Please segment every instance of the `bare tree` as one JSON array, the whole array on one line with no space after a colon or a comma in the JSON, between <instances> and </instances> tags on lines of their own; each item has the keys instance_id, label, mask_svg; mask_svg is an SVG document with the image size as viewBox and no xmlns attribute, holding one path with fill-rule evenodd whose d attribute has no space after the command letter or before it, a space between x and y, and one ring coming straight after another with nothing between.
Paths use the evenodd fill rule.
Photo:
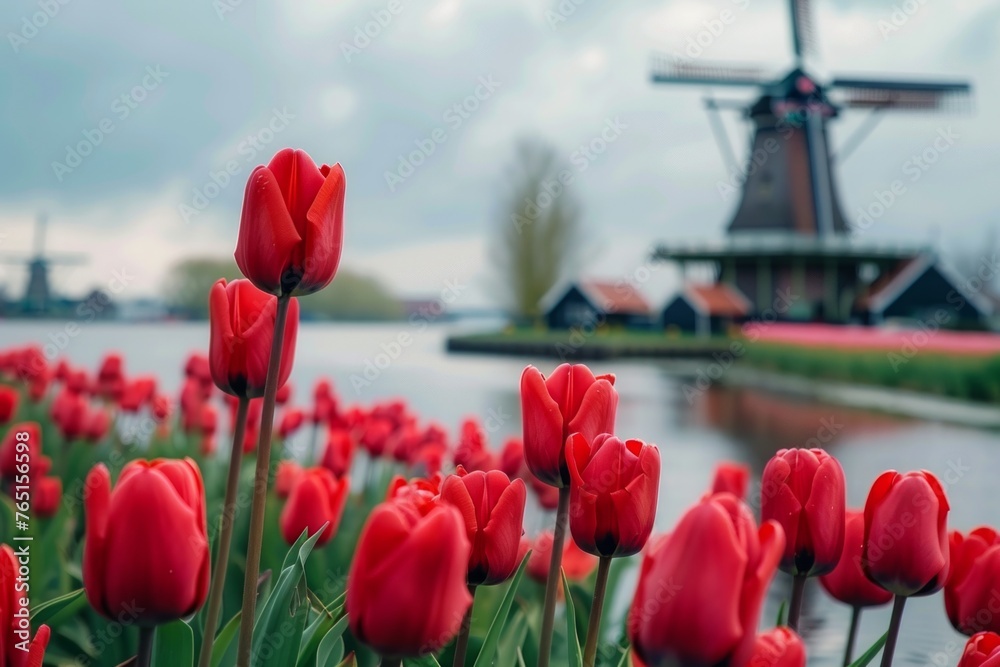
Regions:
<instances>
[{"instance_id":1,"label":"bare tree","mask_svg":"<svg viewBox=\"0 0 1000 667\"><path fill-rule=\"evenodd\" d=\"M508 173L509 190L503 201L498 221L497 240L490 253L498 276L499 295L504 307L516 322L534 322L541 316L540 303L543 297L557 282L569 276L575 265L580 249L580 206L570 190L576 174L560 160L553 146L538 140L523 140L516 146L515 159Z\"/></svg>"}]
</instances>

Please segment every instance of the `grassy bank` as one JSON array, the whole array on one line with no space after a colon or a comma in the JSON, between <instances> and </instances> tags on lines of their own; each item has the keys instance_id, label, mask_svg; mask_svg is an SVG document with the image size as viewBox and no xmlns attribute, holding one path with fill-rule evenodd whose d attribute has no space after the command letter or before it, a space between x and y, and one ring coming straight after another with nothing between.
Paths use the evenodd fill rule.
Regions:
<instances>
[{"instance_id":1,"label":"grassy bank","mask_svg":"<svg viewBox=\"0 0 1000 667\"><path fill-rule=\"evenodd\" d=\"M746 354L740 359L742 364L770 371L832 381L895 388L979 402L1000 402L1000 356L960 356L920 351L910 354L897 351L874 351L840 350L773 344L759 342L747 346Z\"/></svg>"}]
</instances>

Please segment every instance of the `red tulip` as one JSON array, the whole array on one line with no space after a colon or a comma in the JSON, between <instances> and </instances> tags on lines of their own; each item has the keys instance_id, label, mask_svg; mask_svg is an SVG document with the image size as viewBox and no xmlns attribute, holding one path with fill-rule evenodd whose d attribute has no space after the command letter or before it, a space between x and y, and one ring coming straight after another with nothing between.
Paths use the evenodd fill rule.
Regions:
<instances>
[{"instance_id":1,"label":"red tulip","mask_svg":"<svg viewBox=\"0 0 1000 667\"><path fill-rule=\"evenodd\" d=\"M76 394L64 389L57 395L53 401L50 415L65 441L70 442L82 437L85 433L90 415L89 407L87 401L82 395Z\"/></svg>"},{"instance_id":2,"label":"red tulip","mask_svg":"<svg viewBox=\"0 0 1000 667\"><path fill-rule=\"evenodd\" d=\"M971 531L966 537L956 530L951 534L950 545L951 571L944 589L945 606L949 619L956 630L970 636L981 631L1000 632L1000 595L995 584L1000 578L1000 536L993 528L981 527Z\"/></svg>"},{"instance_id":3,"label":"red tulip","mask_svg":"<svg viewBox=\"0 0 1000 667\"><path fill-rule=\"evenodd\" d=\"M95 408L89 412L84 428L83 435L84 439L91 443L98 443L105 437L110 427L110 415L105 409L99 408Z\"/></svg>"},{"instance_id":4,"label":"red tulip","mask_svg":"<svg viewBox=\"0 0 1000 667\"><path fill-rule=\"evenodd\" d=\"M291 399L293 389L292 384L287 382L278 389L275 400L277 405L286 405Z\"/></svg>"},{"instance_id":5,"label":"red tulip","mask_svg":"<svg viewBox=\"0 0 1000 667\"><path fill-rule=\"evenodd\" d=\"M836 566L843 550L845 515L845 478L839 462L821 449L785 449L778 452L768 463L763 472L761 498L761 521L774 520L783 528L786 540L784 553L780 565L784 572L799 576L815 576L831 572Z\"/></svg>"},{"instance_id":6,"label":"red tulip","mask_svg":"<svg viewBox=\"0 0 1000 667\"><path fill-rule=\"evenodd\" d=\"M731 493L742 500L746 499L751 470L747 465L730 461L724 461L716 466L710 493Z\"/></svg>"},{"instance_id":7,"label":"red tulip","mask_svg":"<svg viewBox=\"0 0 1000 667\"><path fill-rule=\"evenodd\" d=\"M29 644L30 630L27 590L28 579L20 580L19 570L22 564L28 564L27 557L18 555L24 552L25 547L19 547L17 555L10 545L2 544L0 548L0 664L4 667L41 667L43 658L50 636L50 628L46 625L39 626L34 637ZM19 563L20 558L26 559Z\"/></svg>"},{"instance_id":8,"label":"red tulip","mask_svg":"<svg viewBox=\"0 0 1000 667\"><path fill-rule=\"evenodd\" d=\"M276 154L268 165L255 168L247 181L235 258L240 269L259 289L274 294L306 295L320 290L332 281L339 265L343 236L343 211L345 195L345 175L340 165L318 167L303 150L283 149Z\"/></svg>"},{"instance_id":9,"label":"red tulip","mask_svg":"<svg viewBox=\"0 0 1000 667\"><path fill-rule=\"evenodd\" d=\"M321 465L332 472L335 476L342 477L349 473L354 453L355 443L350 433L342 429L331 429L328 434L327 443L321 461Z\"/></svg>"},{"instance_id":10,"label":"red tulip","mask_svg":"<svg viewBox=\"0 0 1000 667\"><path fill-rule=\"evenodd\" d=\"M442 475L438 474L429 478L414 478L408 481L398 474L390 480L386 496L386 501L404 502L419 509L423 514L439 503L441 486L443 480Z\"/></svg>"},{"instance_id":11,"label":"red tulip","mask_svg":"<svg viewBox=\"0 0 1000 667\"><path fill-rule=\"evenodd\" d=\"M98 612L112 619L123 613L131 614L140 626L155 625L191 615L204 603L209 587L209 546L207 541L205 499L201 473L193 460L158 460L153 461L135 460L125 466L113 490L109 472L103 464L96 465L88 475L85 494L86 532L83 562L83 578L88 600Z\"/></svg>"},{"instance_id":12,"label":"red tulip","mask_svg":"<svg viewBox=\"0 0 1000 667\"><path fill-rule=\"evenodd\" d=\"M747 665L752 654L761 605L784 548L784 537L780 526L774 521L764 521L759 530L747 506L732 494L717 494L703 499L685 513L671 534L654 542L644 558L628 624L634 652L649 667L669 665Z\"/></svg>"},{"instance_id":13,"label":"red tulip","mask_svg":"<svg viewBox=\"0 0 1000 667\"><path fill-rule=\"evenodd\" d=\"M948 577L950 560L947 527L948 502L940 483L932 473L923 471L901 474L893 470L883 473L873 484L865 506L865 543L862 565L868 578L896 595L907 596L928 595L941 589Z\"/></svg>"},{"instance_id":14,"label":"red tulip","mask_svg":"<svg viewBox=\"0 0 1000 667\"><path fill-rule=\"evenodd\" d=\"M338 402L330 381L325 379L320 379L314 387L313 394L314 403L311 418L314 423L330 423L336 418L338 411Z\"/></svg>"},{"instance_id":15,"label":"red tulip","mask_svg":"<svg viewBox=\"0 0 1000 667\"><path fill-rule=\"evenodd\" d=\"M459 441L453 459L456 466L460 465L470 471L486 471L496 469L498 464L495 454L489 450L485 432L476 418L467 418L461 423Z\"/></svg>"},{"instance_id":16,"label":"red tulip","mask_svg":"<svg viewBox=\"0 0 1000 667\"><path fill-rule=\"evenodd\" d=\"M498 468L512 479L516 477L524 479L529 473L524 458L524 452L523 441L517 437L511 437L506 440L501 450Z\"/></svg>"},{"instance_id":17,"label":"red tulip","mask_svg":"<svg viewBox=\"0 0 1000 667\"><path fill-rule=\"evenodd\" d=\"M129 382L125 383L123 392L119 404L123 411L133 413L137 412L147 403L151 401L156 391L157 383L156 378L149 376L145 376L136 378Z\"/></svg>"},{"instance_id":18,"label":"red tulip","mask_svg":"<svg viewBox=\"0 0 1000 667\"><path fill-rule=\"evenodd\" d=\"M303 410L296 408L288 408L283 412L279 427L279 435L283 440L287 439L301 428L305 419L305 414Z\"/></svg>"},{"instance_id":19,"label":"red tulip","mask_svg":"<svg viewBox=\"0 0 1000 667\"><path fill-rule=\"evenodd\" d=\"M468 568L468 582L472 585L493 585L507 580L518 566L517 554L522 528L526 496L526 488L522 480L511 481L504 473L495 470L488 472L477 471L463 475L451 475L446 478L441 489L441 499L459 509L464 519L467 535L472 546Z\"/></svg>"},{"instance_id":20,"label":"red tulip","mask_svg":"<svg viewBox=\"0 0 1000 667\"><path fill-rule=\"evenodd\" d=\"M535 367L527 366L521 377L521 395L525 459L529 468L542 482L560 488L569 486L569 473L566 462L565 445L567 439L572 433L581 432L589 443L601 433L613 433L618 396L613 386L614 375L595 376L585 365L562 364L546 379Z\"/></svg>"},{"instance_id":21,"label":"red tulip","mask_svg":"<svg viewBox=\"0 0 1000 667\"><path fill-rule=\"evenodd\" d=\"M1000 667L1000 635L990 632L981 632L969 638L957 667Z\"/></svg>"},{"instance_id":22,"label":"red tulip","mask_svg":"<svg viewBox=\"0 0 1000 667\"><path fill-rule=\"evenodd\" d=\"M346 502L350 481L346 478L337 479L328 469L318 467L305 470L293 487L280 517L282 535L288 544L293 544L305 529L311 536L326 525L316 545L323 546L332 538L338 527Z\"/></svg>"},{"instance_id":23,"label":"red tulip","mask_svg":"<svg viewBox=\"0 0 1000 667\"><path fill-rule=\"evenodd\" d=\"M854 607L869 607L883 605L892 600L892 594L869 580L862 570L861 563L864 541L864 512L857 510L846 510L844 547L840 560L834 571L820 577L821 584L832 597L847 605Z\"/></svg>"},{"instance_id":24,"label":"red tulip","mask_svg":"<svg viewBox=\"0 0 1000 667\"><path fill-rule=\"evenodd\" d=\"M752 656L747 667L806 667L806 651L802 640L794 631L787 627L776 627L768 632L758 635L755 642Z\"/></svg>"},{"instance_id":25,"label":"red tulip","mask_svg":"<svg viewBox=\"0 0 1000 667\"><path fill-rule=\"evenodd\" d=\"M67 390L75 394L82 394L89 393L92 388L92 383L85 369L77 369L67 368L65 374L65 380L64 385Z\"/></svg>"},{"instance_id":26,"label":"red tulip","mask_svg":"<svg viewBox=\"0 0 1000 667\"><path fill-rule=\"evenodd\" d=\"M448 504L430 503L422 511L407 501L383 502L373 510L361 532L350 569L347 587L346 609L352 634L384 656L399 657L434 653L444 646L458 633L462 620L472 601L465 581L471 548L460 512Z\"/></svg>"},{"instance_id":27,"label":"red tulip","mask_svg":"<svg viewBox=\"0 0 1000 667\"><path fill-rule=\"evenodd\" d=\"M380 458L386 449L394 429L392 422L386 419L380 418L369 418L365 423L360 438L360 443L372 458Z\"/></svg>"},{"instance_id":28,"label":"red tulip","mask_svg":"<svg viewBox=\"0 0 1000 667\"><path fill-rule=\"evenodd\" d=\"M433 442L422 445L408 457L408 463L414 471L425 476L432 476L438 474L443 468L445 457L448 452L446 444L442 442Z\"/></svg>"},{"instance_id":29,"label":"red tulip","mask_svg":"<svg viewBox=\"0 0 1000 667\"><path fill-rule=\"evenodd\" d=\"M155 420L160 423L165 422L170 416L172 408L170 400L166 395L158 394L152 398L151 405L152 413Z\"/></svg>"},{"instance_id":30,"label":"red tulip","mask_svg":"<svg viewBox=\"0 0 1000 667\"><path fill-rule=\"evenodd\" d=\"M102 359L97 376L97 393L107 400L118 402L123 394L125 382L124 365L121 355L115 353L109 353Z\"/></svg>"},{"instance_id":31,"label":"red tulip","mask_svg":"<svg viewBox=\"0 0 1000 667\"><path fill-rule=\"evenodd\" d=\"M277 298L257 289L248 280L236 280L228 284L223 278L213 285L210 295L210 362L212 378L219 389L232 396L253 398L263 396L277 312ZM279 387L287 381L293 365L299 314L297 301L293 299L290 304L286 322L279 373Z\"/></svg>"},{"instance_id":32,"label":"red tulip","mask_svg":"<svg viewBox=\"0 0 1000 667\"><path fill-rule=\"evenodd\" d=\"M6 424L16 415L19 399L17 391L11 387L0 385L0 425Z\"/></svg>"},{"instance_id":33,"label":"red tulip","mask_svg":"<svg viewBox=\"0 0 1000 667\"><path fill-rule=\"evenodd\" d=\"M0 476L6 479L14 479L22 475L29 479L37 475L39 466L43 460L42 452L41 427L37 422L21 422L10 427L0 445Z\"/></svg>"},{"instance_id":34,"label":"red tulip","mask_svg":"<svg viewBox=\"0 0 1000 667\"><path fill-rule=\"evenodd\" d=\"M301 478L304 471L301 465L291 460L281 460L277 466L275 474L275 483L274 487L276 496L281 499L285 499L291 494L292 490Z\"/></svg>"},{"instance_id":35,"label":"red tulip","mask_svg":"<svg viewBox=\"0 0 1000 667\"><path fill-rule=\"evenodd\" d=\"M62 480L57 477L42 477L35 484L32 500L32 508L39 517L47 518L55 515L59 509L62 497Z\"/></svg>"},{"instance_id":36,"label":"red tulip","mask_svg":"<svg viewBox=\"0 0 1000 667\"><path fill-rule=\"evenodd\" d=\"M633 555L641 550L652 532L659 488L660 461L658 449L639 440L623 441L609 434L598 435L591 445L581 433L571 435L566 448L566 456L571 479L570 512L570 527L574 540L583 550L596 556L621 557Z\"/></svg>"},{"instance_id":37,"label":"red tulip","mask_svg":"<svg viewBox=\"0 0 1000 667\"><path fill-rule=\"evenodd\" d=\"M540 583L546 583L550 566L551 554L554 540L552 531L543 531L530 543L531 553L526 569L528 576ZM564 546L562 561L562 567L570 581L581 581L587 578L598 565L598 559L592 555L585 552L572 540L567 540Z\"/></svg>"}]
</instances>

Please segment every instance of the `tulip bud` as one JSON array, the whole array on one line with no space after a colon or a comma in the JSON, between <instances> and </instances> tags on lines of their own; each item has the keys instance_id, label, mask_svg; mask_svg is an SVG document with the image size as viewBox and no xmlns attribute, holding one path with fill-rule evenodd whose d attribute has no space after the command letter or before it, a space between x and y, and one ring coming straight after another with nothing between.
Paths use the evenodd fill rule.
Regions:
<instances>
[{"instance_id":1,"label":"tulip bud","mask_svg":"<svg viewBox=\"0 0 1000 667\"><path fill-rule=\"evenodd\" d=\"M304 423L305 415L301 409L295 408L287 408L283 414L279 426L279 435L283 440L287 439L300 429Z\"/></svg>"},{"instance_id":2,"label":"tulip bud","mask_svg":"<svg viewBox=\"0 0 1000 667\"><path fill-rule=\"evenodd\" d=\"M943 489L935 476L927 471L911 472L904 474L891 470L882 474L872 485L865 507L865 544L861 564L869 579L896 595L903 596L929 595L941 589L948 577L950 558L947 528L947 515L950 508Z\"/></svg>"},{"instance_id":3,"label":"tulip bud","mask_svg":"<svg viewBox=\"0 0 1000 667\"><path fill-rule=\"evenodd\" d=\"M24 474L24 470L21 466L27 466L27 472L33 476L37 473L37 467L42 460L41 426L36 422L23 422L13 425L8 429L0 447L0 476L6 479L13 479L19 475Z\"/></svg>"},{"instance_id":4,"label":"tulip bud","mask_svg":"<svg viewBox=\"0 0 1000 667\"><path fill-rule=\"evenodd\" d=\"M91 605L105 617L114 619L125 613L141 626L155 625L192 615L204 602L209 588L209 549L207 537L205 499L201 474L194 461L157 459L153 461L135 460L126 465L112 491L110 475L103 463L95 466L88 475L85 494L86 530L83 563L84 588Z\"/></svg>"},{"instance_id":5,"label":"tulip bud","mask_svg":"<svg viewBox=\"0 0 1000 667\"><path fill-rule=\"evenodd\" d=\"M839 561L843 548L845 516L845 483L843 471L838 461L821 449L787 449L779 451L768 463L762 475L761 514L762 521L774 520L782 527L786 538L785 549L780 565L781 570L794 576L815 576L831 572Z\"/></svg>"},{"instance_id":6,"label":"tulip bud","mask_svg":"<svg viewBox=\"0 0 1000 667\"><path fill-rule=\"evenodd\" d=\"M1000 580L1000 536L993 528L981 527L972 531L966 536L955 530L950 536L950 556L951 569L944 590L945 603L947 614L954 628L963 634L970 635L984 631L1000 632L1000 600L996 582Z\"/></svg>"},{"instance_id":7,"label":"tulip bud","mask_svg":"<svg viewBox=\"0 0 1000 667\"><path fill-rule=\"evenodd\" d=\"M254 398L263 397L277 313L277 298L257 289L248 280L236 280L228 284L222 278L213 287L210 294L210 361L211 375L217 387L226 393L237 397ZM279 387L286 382L292 370L298 324L298 302L293 299L290 303L286 321L279 372Z\"/></svg>"},{"instance_id":8,"label":"tulip bud","mask_svg":"<svg viewBox=\"0 0 1000 667\"><path fill-rule=\"evenodd\" d=\"M296 462L289 460L283 460L278 463L276 470L274 490L277 497L281 499L288 498L292 490L301 478L304 471L302 467Z\"/></svg>"},{"instance_id":9,"label":"tulip bud","mask_svg":"<svg viewBox=\"0 0 1000 667\"><path fill-rule=\"evenodd\" d=\"M16 415L19 398L17 391L11 387L0 385L0 427L8 422Z\"/></svg>"},{"instance_id":10,"label":"tulip bud","mask_svg":"<svg viewBox=\"0 0 1000 667\"><path fill-rule=\"evenodd\" d=\"M18 558L10 546L3 544L0 548L0 665L12 667L41 667L43 659L50 637L50 628L46 625L39 626L34 637L29 644L30 629L28 625L29 613L26 583L28 579L21 580L21 566L18 562Z\"/></svg>"},{"instance_id":11,"label":"tulip bud","mask_svg":"<svg viewBox=\"0 0 1000 667\"><path fill-rule=\"evenodd\" d=\"M980 632L969 639L965 647L963 654L958 663L957 667L997 667L1000 663L1000 635L990 632Z\"/></svg>"},{"instance_id":12,"label":"tulip bud","mask_svg":"<svg viewBox=\"0 0 1000 667\"><path fill-rule=\"evenodd\" d=\"M471 548L459 510L447 504L431 503L421 508L404 500L379 504L371 513L362 531L355 550L347 585L346 609L352 634L382 655L394 657L415 656L437 652L455 636L472 601L466 581Z\"/></svg>"},{"instance_id":13,"label":"tulip bud","mask_svg":"<svg viewBox=\"0 0 1000 667\"><path fill-rule=\"evenodd\" d=\"M570 512L570 528L575 542L585 551L596 556L621 557L633 555L642 549L652 531L659 489L660 460L658 449L639 440L623 441L609 434L598 435L591 445L581 433L570 436L566 456L571 479Z\"/></svg>"},{"instance_id":14,"label":"tulip bud","mask_svg":"<svg viewBox=\"0 0 1000 667\"><path fill-rule=\"evenodd\" d=\"M521 392L524 455L529 469L544 483L561 488L569 486L570 479L565 452L566 439L578 431L591 443L600 433L613 433L618 399L613 375L596 376L584 365L562 364L547 379L533 366L526 367L521 377Z\"/></svg>"},{"instance_id":15,"label":"tulip bud","mask_svg":"<svg viewBox=\"0 0 1000 667\"><path fill-rule=\"evenodd\" d=\"M299 296L318 292L332 281L339 265L343 236L343 213L345 194L345 175L340 165L318 168L309 156L302 150L283 149L276 154L268 165L255 168L247 182L235 256L239 269L260 289L271 294Z\"/></svg>"},{"instance_id":16,"label":"tulip bud","mask_svg":"<svg viewBox=\"0 0 1000 667\"><path fill-rule=\"evenodd\" d=\"M750 468L744 464L729 461L725 461L717 465L709 493L731 493L742 500L746 499L750 476Z\"/></svg>"},{"instance_id":17,"label":"tulip bud","mask_svg":"<svg viewBox=\"0 0 1000 667\"><path fill-rule=\"evenodd\" d=\"M467 535L472 546L468 568L468 584L473 585L491 585L500 583L510 578L518 565L518 547L521 535L526 496L526 488L522 480L511 481L504 473L494 470L489 472L476 471L463 476L451 475L446 478L441 489L441 499L459 509L463 516Z\"/></svg>"},{"instance_id":18,"label":"tulip bud","mask_svg":"<svg viewBox=\"0 0 1000 667\"><path fill-rule=\"evenodd\" d=\"M349 473L354 454L355 444L350 433L342 429L331 429L328 434L326 446L320 464L329 470L336 476L340 477L345 476Z\"/></svg>"},{"instance_id":19,"label":"tulip bud","mask_svg":"<svg viewBox=\"0 0 1000 667\"><path fill-rule=\"evenodd\" d=\"M628 630L635 654L650 667L666 665L747 665L753 651L761 605L784 548L784 537L780 526L775 521L765 521L759 529L745 504L731 494L716 494L703 499L684 514L672 533L654 542L644 557L628 623Z\"/></svg>"},{"instance_id":20,"label":"tulip bud","mask_svg":"<svg viewBox=\"0 0 1000 667\"><path fill-rule=\"evenodd\" d=\"M746 667L806 667L806 653L802 638L788 627L776 627L768 632L758 635L755 641L752 657Z\"/></svg>"},{"instance_id":21,"label":"tulip bud","mask_svg":"<svg viewBox=\"0 0 1000 667\"><path fill-rule=\"evenodd\" d=\"M885 604L892 600L892 594L868 579L861 566L864 543L864 513L858 510L848 510L846 514L844 546L840 560L833 571L820 577L820 581L825 590L835 599L847 605L858 608L877 606Z\"/></svg>"},{"instance_id":22,"label":"tulip bud","mask_svg":"<svg viewBox=\"0 0 1000 667\"><path fill-rule=\"evenodd\" d=\"M33 491L32 506L34 511L39 517L46 518L52 517L58 512L62 497L62 480L57 477L43 477L35 483Z\"/></svg>"},{"instance_id":23,"label":"tulip bud","mask_svg":"<svg viewBox=\"0 0 1000 667\"><path fill-rule=\"evenodd\" d=\"M311 468L304 471L293 487L280 517L280 523L283 537L288 544L293 544L305 529L311 536L323 527L323 533L315 544L319 547L325 545L334 535L339 525L346 501L349 487L349 480L345 478L336 479L331 472L324 468Z\"/></svg>"}]
</instances>

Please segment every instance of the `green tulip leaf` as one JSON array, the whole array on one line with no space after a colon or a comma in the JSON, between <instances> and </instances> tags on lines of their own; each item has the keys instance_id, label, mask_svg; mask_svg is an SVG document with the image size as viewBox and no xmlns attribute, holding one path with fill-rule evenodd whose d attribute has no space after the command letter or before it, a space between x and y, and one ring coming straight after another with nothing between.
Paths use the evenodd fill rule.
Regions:
<instances>
[{"instance_id":1,"label":"green tulip leaf","mask_svg":"<svg viewBox=\"0 0 1000 667\"><path fill-rule=\"evenodd\" d=\"M347 656L337 667L357 667L357 660L355 655L353 652Z\"/></svg>"},{"instance_id":2,"label":"green tulip leaf","mask_svg":"<svg viewBox=\"0 0 1000 667\"><path fill-rule=\"evenodd\" d=\"M194 643L193 632L190 626L182 620L177 620L157 627L154 636L151 667L192 667L194 660Z\"/></svg>"},{"instance_id":3,"label":"green tulip leaf","mask_svg":"<svg viewBox=\"0 0 1000 667\"><path fill-rule=\"evenodd\" d=\"M30 617L31 624L36 627L43 624L58 625L61 620L71 617L87 604L84 589L81 588L36 606L32 611Z\"/></svg>"},{"instance_id":4,"label":"green tulip leaf","mask_svg":"<svg viewBox=\"0 0 1000 667\"><path fill-rule=\"evenodd\" d=\"M295 541L285 558L282 570L272 590L263 605L255 624L251 653L251 667L287 667L296 663L309 610L308 595L304 574L304 563L323 531L319 530L312 537L305 539L306 531Z\"/></svg>"},{"instance_id":5,"label":"green tulip leaf","mask_svg":"<svg viewBox=\"0 0 1000 667\"><path fill-rule=\"evenodd\" d=\"M522 609L517 609L511 615L499 644L496 655L497 664L504 665L509 665L516 662L516 655L526 641L528 633L528 622Z\"/></svg>"},{"instance_id":6,"label":"green tulip leaf","mask_svg":"<svg viewBox=\"0 0 1000 667\"><path fill-rule=\"evenodd\" d=\"M496 613L485 638L479 654L473 667L488 667L492 665L500 637L525 569L531 551L529 550L526 554L511 581Z\"/></svg>"},{"instance_id":7,"label":"green tulip leaf","mask_svg":"<svg viewBox=\"0 0 1000 667\"><path fill-rule=\"evenodd\" d=\"M434 655L430 654L421 657L404 659L403 663L404 667L441 667Z\"/></svg>"},{"instance_id":8,"label":"green tulip leaf","mask_svg":"<svg viewBox=\"0 0 1000 667\"><path fill-rule=\"evenodd\" d=\"M339 620L322 636L315 653L316 657L315 663L317 667L325 667L328 665L337 665L342 661L345 648L342 636L347 627L348 619L345 615ZM307 661L301 661L299 665L306 665Z\"/></svg>"},{"instance_id":9,"label":"green tulip leaf","mask_svg":"<svg viewBox=\"0 0 1000 667\"><path fill-rule=\"evenodd\" d=\"M888 632L886 632L863 654L855 661L849 667L866 667L880 651L886 642L888 637Z\"/></svg>"},{"instance_id":10,"label":"green tulip leaf","mask_svg":"<svg viewBox=\"0 0 1000 667\"><path fill-rule=\"evenodd\" d=\"M629 667L630 662L629 664L630 649L626 648L623 653L621 658L618 664L618 667Z\"/></svg>"},{"instance_id":11,"label":"green tulip leaf","mask_svg":"<svg viewBox=\"0 0 1000 667\"><path fill-rule=\"evenodd\" d=\"M517 666L520 667L526 667L526 666L522 651L519 645L516 652Z\"/></svg>"},{"instance_id":12,"label":"green tulip leaf","mask_svg":"<svg viewBox=\"0 0 1000 667\"><path fill-rule=\"evenodd\" d=\"M561 569L561 573L563 588L566 600L565 607L566 611L567 633L570 667L582 667L582 651L579 642L576 624L576 614L575 605L571 596L571 590L569 582L563 569Z\"/></svg>"},{"instance_id":13,"label":"green tulip leaf","mask_svg":"<svg viewBox=\"0 0 1000 667\"><path fill-rule=\"evenodd\" d=\"M785 625L786 611L786 601L782 600L780 604L779 609L777 615L776 623L776 627L780 627Z\"/></svg>"},{"instance_id":14,"label":"green tulip leaf","mask_svg":"<svg viewBox=\"0 0 1000 667\"><path fill-rule=\"evenodd\" d=\"M312 662L319 645L326 634L335 623L337 619L332 615L321 611L316 614L315 619L308 623L302 635L297 664L303 665Z\"/></svg>"},{"instance_id":15,"label":"green tulip leaf","mask_svg":"<svg viewBox=\"0 0 1000 667\"><path fill-rule=\"evenodd\" d=\"M242 612L240 611L225 625L215 638L212 650L210 666L215 667L222 665L227 652L232 644L232 642L239 630Z\"/></svg>"}]
</instances>

